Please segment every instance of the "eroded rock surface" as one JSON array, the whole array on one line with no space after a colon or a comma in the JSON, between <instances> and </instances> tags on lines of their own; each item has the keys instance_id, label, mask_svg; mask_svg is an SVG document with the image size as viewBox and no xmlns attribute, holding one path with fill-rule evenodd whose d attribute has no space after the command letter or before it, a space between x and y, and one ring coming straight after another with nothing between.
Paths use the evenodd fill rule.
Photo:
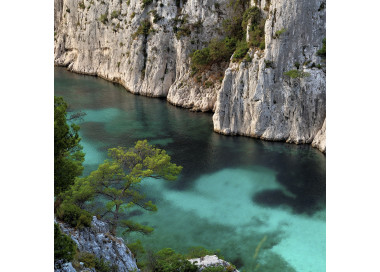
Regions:
<instances>
[{"instance_id":1,"label":"eroded rock surface","mask_svg":"<svg viewBox=\"0 0 380 272\"><path fill-rule=\"evenodd\" d=\"M325 108L326 102L326 74L323 67L323 59L315 54L322 46L322 41L325 36L325 9L320 9L322 1L277 0L271 2L265 26L265 39L266 47L264 51L250 52L252 58L251 62L231 63L225 74L221 89L218 93L215 113L213 117L215 131L225 134L236 134L250 136L270 140L285 141L293 143L311 143L322 126L326 116ZM309 76L294 78L284 75L289 70L296 70L309 74ZM278 38L275 33L280 30L285 30Z\"/></svg>"},{"instance_id":2,"label":"eroded rock surface","mask_svg":"<svg viewBox=\"0 0 380 272\"><path fill-rule=\"evenodd\" d=\"M216 255L206 255L206 256L199 258L189 259L190 262L198 266L199 270L199 271L203 271L206 267L215 267L222 266L231 270L227 270L230 271L239 272L238 270L233 268L233 267L230 263L218 258Z\"/></svg>"},{"instance_id":3,"label":"eroded rock surface","mask_svg":"<svg viewBox=\"0 0 380 272\"><path fill-rule=\"evenodd\" d=\"M94 216L90 227L85 228L78 230L70 227L66 224L58 222L63 233L67 234L77 245L79 252L86 252L94 254L98 258L107 261L113 265L117 265L119 272L137 271L138 270L135 259L129 249L126 247L122 238L116 237L110 234L108 224L99 220ZM72 265L68 263L64 265L64 270L58 270L61 271L71 271Z\"/></svg>"}]
</instances>

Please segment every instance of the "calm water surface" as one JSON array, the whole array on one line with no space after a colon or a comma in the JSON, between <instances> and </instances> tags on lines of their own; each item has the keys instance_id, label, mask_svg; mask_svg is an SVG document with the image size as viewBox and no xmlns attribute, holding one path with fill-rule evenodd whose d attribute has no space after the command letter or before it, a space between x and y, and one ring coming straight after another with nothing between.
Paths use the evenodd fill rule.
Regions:
<instances>
[{"instance_id":1,"label":"calm water surface","mask_svg":"<svg viewBox=\"0 0 380 272\"><path fill-rule=\"evenodd\" d=\"M124 238L130 242L140 239L147 249L157 250L167 246L185 254L190 246L203 246L209 249L220 249L223 256L244 271L284 272L288 271L311 272L325 271L326 236L325 205L326 182L325 177L325 156L308 145L296 145L262 141L250 138L225 136L213 132L212 114L191 112L168 104L166 100L149 98L131 94L122 87L98 78L70 73L63 68L55 68L55 95L63 96L72 112L82 111L87 114L79 124L85 154L85 175L95 169L106 157L108 147L131 146L139 139L144 139L168 151L175 163L184 166L180 178L174 182L166 182L158 180L145 180L142 187L148 198L154 200L158 207L158 212L154 213L133 211L131 219L156 228L151 235L132 234Z\"/></svg>"}]
</instances>

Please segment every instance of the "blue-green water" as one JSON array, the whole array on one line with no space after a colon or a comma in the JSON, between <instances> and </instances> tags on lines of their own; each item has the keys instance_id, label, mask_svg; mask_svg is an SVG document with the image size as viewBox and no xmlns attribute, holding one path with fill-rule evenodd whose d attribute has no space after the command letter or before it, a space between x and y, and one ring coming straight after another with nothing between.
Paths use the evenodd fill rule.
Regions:
<instances>
[{"instance_id":1,"label":"blue-green water","mask_svg":"<svg viewBox=\"0 0 380 272\"><path fill-rule=\"evenodd\" d=\"M145 180L142 185L146 195L158 205L158 212L154 213L133 211L131 219L154 227L155 231L151 235L133 234L125 238L130 242L140 239L146 247L155 250L168 247L184 253L192 246L203 246L209 249L220 249L225 259L248 271L284 272L288 271L311 272L325 271L326 236L325 205L326 182L325 175L325 156L308 145L298 145L257 140L252 138L224 136L213 132L212 114L193 112L170 105L165 100L149 98L130 94L122 87L98 78L70 73L63 68L55 68L55 95L62 96L68 102L70 111L75 112L81 110L87 114L80 123L82 142L86 155L85 174L95 169L106 157L108 147L130 146L140 139L144 139L168 151L175 163L184 166L180 178L174 182L166 182L158 180Z\"/></svg>"}]
</instances>

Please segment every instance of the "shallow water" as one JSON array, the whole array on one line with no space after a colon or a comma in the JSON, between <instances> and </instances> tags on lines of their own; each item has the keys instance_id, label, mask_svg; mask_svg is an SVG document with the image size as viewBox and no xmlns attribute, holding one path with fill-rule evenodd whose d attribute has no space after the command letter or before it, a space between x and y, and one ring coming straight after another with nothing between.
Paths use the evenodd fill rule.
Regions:
<instances>
[{"instance_id":1,"label":"shallow water","mask_svg":"<svg viewBox=\"0 0 380 272\"><path fill-rule=\"evenodd\" d=\"M180 178L174 182L155 180L145 180L142 185L146 195L158 205L158 212L154 213L135 211L131 219L156 228L151 235L132 234L125 238L131 242L140 239L146 248L154 250L169 247L184 254L190 246L203 246L209 249L219 249L226 260L231 261L242 270L280 272L292 271L307 272L325 272L326 259L325 184L325 156L311 146L262 141L245 137L222 136L212 131L212 114L191 112L168 104L166 100L149 98L130 94L122 87L98 78L70 73L63 68L55 68L55 95L63 96L72 112L81 111L88 113L79 124L85 154L85 175L93 170L105 159L108 148L118 146L130 146L140 139L144 139L168 151L175 163L184 166Z\"/></svg>"}]
</instances>

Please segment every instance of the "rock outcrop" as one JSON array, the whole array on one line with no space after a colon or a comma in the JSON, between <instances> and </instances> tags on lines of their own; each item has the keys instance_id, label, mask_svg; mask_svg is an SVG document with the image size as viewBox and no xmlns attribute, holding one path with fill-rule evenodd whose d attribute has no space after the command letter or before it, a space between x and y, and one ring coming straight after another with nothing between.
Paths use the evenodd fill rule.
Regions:
<instances>
[{"instance_id":1,"label":"rock outcrop","mask_svg":"<svg viewBox=\"0 0 380 272\"><path fill-rule=\"evenodd\" d=\"M58 222L62 232L70 236L70 237L77 245L79 252L86 252L94 254L97 258L102 259L118 267L118 271L121 272L138 271L135 259L129 249L125 245L123 239L114 236L109 233L109 227L107 223L99 220L94 216L90 227L85 228L78 230L70 227L66 224ZM72 271L73 267L69 262L60 269L55 271ZM85 269L82 271L91 271Z\"/></svg>"},{"instance_id":2,"label":"rock outcrop","mask_svg":"<svg viewBox=\"0 0 380 272\"><path fill-rule=\"evenodd\" d=\"M226 270L229 271L239 272L238 270L233 267L230 263L218 258L216 255L206 255L206 256L199 258L189 259L190 262L198 266L199 270L199 271L203 271L206 267L218 267L222 266L228 269Z\"/></svg>"},{"instance_id":3,"label":"rock outcrop","mask_svg":"<svg viewBox=\"0 0 380 272\"><path fill-rule=\"evenodd\" d=\"M320 132L326 117L326 76L324 60L315 53L322 47L322 41L325 36L325 0L274 0L268 1L252 0L250 6L258 6L265 18L265 49L250 49L250 58L238 63L231 62L224 65L210 67L210 71L203 74L200 81L192 74L190 64L190 55L193 50L204 48L211 39L223 37L222 24L223 20L232 16L232 8L228 0L208 0L204 1L192 0L154 0L150 1L134 0L123 1L115 0L106 1L94 0L55 0L54 24L55 34L54 59L55 65L67 66L70 71L98 76L121 84L132 93L155 97L166 97L169 102L175 105L201 111L214 111L213 121L215 131L225 134L250 136L268 140L285 141L293 143L311 143L323 151L325 133ZM292 79L284 73L295 69L302 75Z\"/></svg>"},{"instance_id":4,"label":"rock outcrop","mask_svg":"<svg viewBox=\"0 0 380 272\"><path fill-rule=\"evenodd\" d=\"M213 117L214 125L214 130L224 134L236 134L250 136L268 140L285 141L293 143L311 143L322 126L326 116L325 109L326 85L325 70L316 67L322 63L322 59L315 52L322 47L322 40L325 36L325 10L320 9L321 1L278 0L272 1L268 11L265 27L265 39L266 47L264 51L250 52L252 61L238 64L231 63L225 74L221 89L218 94L215 113ZM296 70L309 76L294 78L284 75L289 70ZM284 29L284 33L277 37L275 32Z\"/></svg>"},{"instance_id":5,"label":"rock outcrop","mask_svg":"<svg viewBox=\"0 0 380 272\"><path fill-rule=\"evenodd\" d=\"M312 143L312 146L318 148L321 152L326 153L326 120L325 120L321 129L322 130L319 130L314 139Z\"/></svg>"}]
</instances>

